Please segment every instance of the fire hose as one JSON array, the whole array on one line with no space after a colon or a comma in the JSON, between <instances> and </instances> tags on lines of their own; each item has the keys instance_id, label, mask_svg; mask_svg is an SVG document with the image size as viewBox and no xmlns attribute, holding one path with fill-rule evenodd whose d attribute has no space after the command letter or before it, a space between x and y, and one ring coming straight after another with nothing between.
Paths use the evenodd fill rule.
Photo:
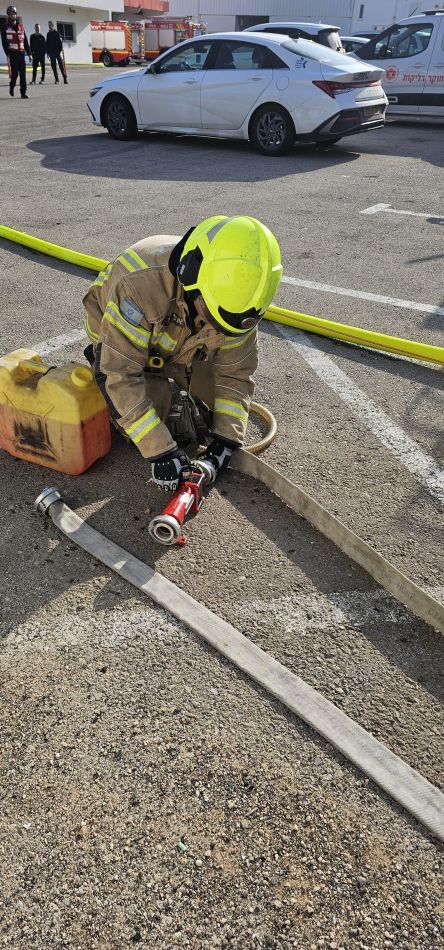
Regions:
<instances>
[{"instance_id":1,"label":"fire hose","mask_svg":"<svg viewBox=\"0 0 444 950\"><path fill-rule=\"evenodd\" d=\"M143 562L92 528L67 506L57 490L50 488L40 494L35 503L36 510L50 516L55 526L72 541L170 613L262 687L323 737L438 838L444 841L444 795L436 787L318 692L233 627ZM236 454L238 470L246 472L254 461L254 467L265 465L263 461L240 449ZM277 476L276 490L281 477L270 466L266 466L273 479ZM297 501L299 489L288 483Z\"/></svg>"}]
</instances>

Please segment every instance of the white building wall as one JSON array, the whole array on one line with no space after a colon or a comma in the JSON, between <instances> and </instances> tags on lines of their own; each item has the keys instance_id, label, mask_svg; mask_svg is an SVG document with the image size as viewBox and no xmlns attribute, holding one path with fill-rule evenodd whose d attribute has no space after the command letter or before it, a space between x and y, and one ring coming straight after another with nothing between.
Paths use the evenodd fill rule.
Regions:
<instances>
[{"instance_id":1,"label":"white building wall","mask_svg":"<svg viewBox=\"0 0 444 950\"><path fill-rule=\"evenodd\" d=\"M425 10L431 10L435 8L442 8L444 4L435 0L402 0L356 0L352 23L352 32L357 34L360 28L365 31L382 29L415 13L418 14Z\"/></svg>"},{"instance_id":2,"label":"white building wall","mask_svg":"<svg viewBox=\"0 0 444 950\"><path fill-rule=\"evenodd\" d=\"M64 42L64 53L67 64L72 63L87 63L92 62L92 52L90 22L93 19L111 19L111 12L109 7L93 7L84 0L79 4L75 0L73 5L62 3L55 3L50 0L22 0L16 4L18 12L21 17L29 41L31 35L34 31L35 23L39 23L41 32L45 37L48 30L48 20L52 20L56 26L58 21L75 24L76 42ZM114 9L123 10L123 0L112 0ZM7 61L0 43L0 63L4 64Z\"/></svg>"},{"instance_id":3,"label":"white building wall","mask_svg":"<svg viewBox=\"0 0 444 950\"><path fill-rule=\"evenodd\" d=\"M283 20L299 20L311 22L321 21L346 28L350 28L355 0L170 0L170 16L185 16L190 15L205 22L210 33L222 30L236 30L236 18L240 16L254 16L264 20L276 21Z\"/></svg>"},{"instance_id":4,"label":"white building wall","mask_svg":"<svg viewBox=\"0 0 444 950\"><path fill-rule=\"evenodd\" d=\"M191 16L206 23L209 32L229 31L237 29L236 18L240 16L254 16L272 22L283 20L290 21L322 22L340 27L344 34L384 28L399 20L426 9L444 8L444 0L170 0L169 16Z\"/></svg>"},{"instance_id":5,"label":"white building wall","mask_svg":"<svg viewBox=\"0 0 444 950\"><path fill-rule=\"evenodd\" d=\"M355 0L170 0L169 16L191 16L206 23L209 32L236 30L236 16L255 16L265 20L275 21L286 20L321 21L346 28L350 28Z\"/></svg>"}]
</instances>

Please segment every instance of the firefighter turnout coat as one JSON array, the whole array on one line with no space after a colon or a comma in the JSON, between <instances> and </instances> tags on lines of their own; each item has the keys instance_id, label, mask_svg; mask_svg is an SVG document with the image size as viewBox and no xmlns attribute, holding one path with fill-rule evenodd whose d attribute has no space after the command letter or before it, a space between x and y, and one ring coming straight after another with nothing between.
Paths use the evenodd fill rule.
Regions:
<instances>
[{"instance_id":1,"label":"firefighter turnout coat","mask_svg":"<svg viewBox=\"0 0 444 950\"><path fill-rule=\"evenodd\" d=\"M167 235L160 235L144 239L124 251L100 273L84 298L86 331L94 347L96 376L118 425L136 445L144 457L154 459L174 448L176 444L165 424L170 405L171 378L182 386L191 373L191 392L204 400L214 412L212 434L224 437L239 445L244 441L250 403L254 389L253 374L257 368L258 345L257 327L240 337L224 335L207 322L196 317L194 331L187 325L188 310L183 287L168 269L169 256L181 238ZM162 357L164 364L156 373L149 370L152 356Z\"/></svg>"}]
</instances>

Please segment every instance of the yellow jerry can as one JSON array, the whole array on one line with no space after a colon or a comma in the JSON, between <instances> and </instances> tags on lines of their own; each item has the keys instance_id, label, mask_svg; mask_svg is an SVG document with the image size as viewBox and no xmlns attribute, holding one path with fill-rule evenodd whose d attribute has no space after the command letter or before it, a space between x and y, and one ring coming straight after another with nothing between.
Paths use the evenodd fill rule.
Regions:
<instances>
[{"instance_id":1,"label":"yellow jerry can","mask_svg":"<svg viewBox=\"0 0 444 950\"><path fill-rule=\"evenodd\" d=\"M0 446L13 456L71 475L78 475L88 469L95 461L108 453L111 447L110 423L106 403L95 381L92 370L86 365L72 362L59 367L49 367L38 354L28 349L19 349L0 358Z\"/></svg>"}]
</instances>

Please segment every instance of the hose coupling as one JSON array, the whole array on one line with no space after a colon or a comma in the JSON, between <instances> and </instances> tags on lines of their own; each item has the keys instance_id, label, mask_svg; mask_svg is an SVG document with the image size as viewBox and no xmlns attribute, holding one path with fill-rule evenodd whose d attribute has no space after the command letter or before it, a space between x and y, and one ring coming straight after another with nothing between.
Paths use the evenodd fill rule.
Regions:
<instances>
[{"instance_id":1,"label":"hose coupling","mask_svg":"<svg viewBox=\"0 0 444 950\"><path fill-rule=\"evenodd\" d=\"M43 514L46 514L53 503L62 500L62 496L58 490L54 488L45 488L34 502L34 506L37 511Z\"/></svg>"},{"instance_id":2,"label":"hose coupling","mask_svg":"<svg viewBox=\"0 0 444 950\"><path fill-rule=\"evenodd\" d=\"M214 483L217 477L217 470L213 463L205 459L198 458L191 461L194 470L200 471L204 476L206 486Z\"/></svg>"}]
</instances>

